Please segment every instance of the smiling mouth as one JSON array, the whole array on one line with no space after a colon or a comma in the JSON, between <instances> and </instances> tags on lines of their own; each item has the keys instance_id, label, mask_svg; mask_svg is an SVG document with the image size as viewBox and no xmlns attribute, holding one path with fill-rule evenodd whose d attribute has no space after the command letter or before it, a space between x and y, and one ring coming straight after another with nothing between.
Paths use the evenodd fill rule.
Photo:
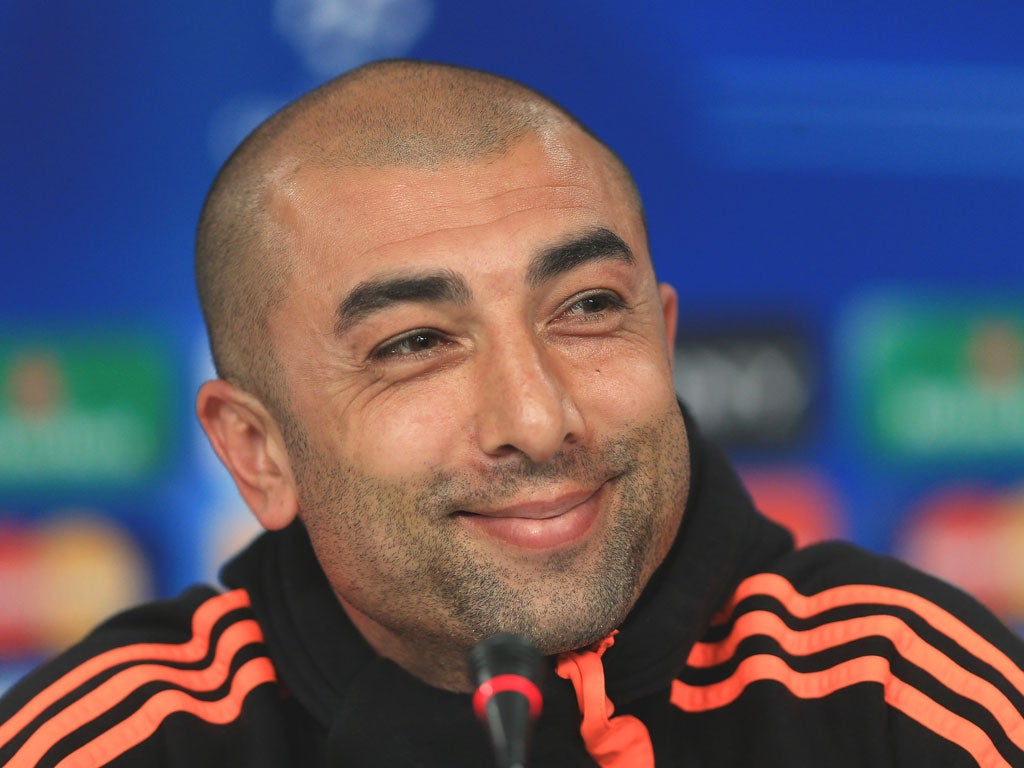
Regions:
<instances>
[{"instance_id":1,"label":"smiling mouth","mask_svg":"<svg viewBox=\"0 0 1024 768\"><path fill-rule=\"evenodd\" d=\"M570 493L555 499L539 501L530 501L477 512L462 510L454 513L453 517L475 535L496 540L504 544L527 550L553 550L570 546L586 538L600 514L608 482L606 481L596 489Z\"/></svg>"}]
</instances>

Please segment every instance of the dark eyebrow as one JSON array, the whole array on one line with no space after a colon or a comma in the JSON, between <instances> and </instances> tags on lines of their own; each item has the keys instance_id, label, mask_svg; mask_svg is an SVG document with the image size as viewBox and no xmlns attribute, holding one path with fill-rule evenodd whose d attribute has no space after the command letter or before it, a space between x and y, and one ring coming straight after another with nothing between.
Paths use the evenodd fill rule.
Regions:
<instances>
[{"instance_id":1,"label":"dark eyebrow","mask_svg":"<svg viewBox=\"0 0 1024 768\"><path fill-rule=\"evenodd\" d=\"M527 273L527 282L530 287L537 287L544 282L590 261L599 260L616 260L631 264L635 264L635 257L626 243L616 234L605 228L598 228L561 244L548 248L533 259Z\"/></svg>"},{"instance_id":2,"label":"dark eyebrow","mask_svg":"<svg viewBox=\"0 0 1024 768\"><path fill-rule=\"evenodd\" d=\"M471 301L471 292L461 275L447 270L427 274L398 276L375 280L365 281L359 284L346 296L337 309L335 323L335 332L341 335L358 322L375 313L401 302L416 302L433 304L447 302L465 305Z\"/></svg>"}]
</instances>

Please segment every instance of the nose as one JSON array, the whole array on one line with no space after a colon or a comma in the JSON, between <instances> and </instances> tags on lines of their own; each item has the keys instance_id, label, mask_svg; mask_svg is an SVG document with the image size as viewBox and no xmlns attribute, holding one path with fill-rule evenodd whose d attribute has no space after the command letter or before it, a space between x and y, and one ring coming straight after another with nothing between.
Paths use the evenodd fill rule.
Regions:
<instances>
[{"instance_id":1,"label":"nose","mask_svg":"<svg viewBox=\"0 0 1024 768\"><path fill-rule=\"evenodd\" d=\"M524 455L535 463L543 463L558 453L564 445L575 443L583 437L584 423L580 412L572 396L570 378L566 363L528 334L505 338L478 361L478 408L477 423L479 446L485 454L497 458L509 455Z\"/></svg>"}]
</instances>

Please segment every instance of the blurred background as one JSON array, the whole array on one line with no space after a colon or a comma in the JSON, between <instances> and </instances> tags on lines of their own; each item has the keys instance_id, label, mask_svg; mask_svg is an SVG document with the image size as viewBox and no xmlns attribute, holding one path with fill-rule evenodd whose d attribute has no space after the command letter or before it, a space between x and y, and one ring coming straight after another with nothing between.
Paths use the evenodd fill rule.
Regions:
<instances>
[{"instance_id":1,"label":"blurred background","mask_svg":"<svg viewBox=\"0 0 1024 768\"><path fill-rule=\"evenodd\" d=\"M707 431L728 447L763 510L789 524L802 542L838 536L909 560L968 588L1019 629L1024 629L1024 12L1019 0L922 2L702 0L682 4L607 0L177 0L172 4L131 0L0 0L0 358L0 687L120 606L215 578L218 564L255 531L234 489L198 431L191 404L196 387L212 374L191 276L192 233L203 196L220 163L250 129L284 103L339 71L380 56L414 56L472 65L521 79L566 105L627 160L645 196L656 268L682 297L676 381Z\"/></svg>"}]
</instances>

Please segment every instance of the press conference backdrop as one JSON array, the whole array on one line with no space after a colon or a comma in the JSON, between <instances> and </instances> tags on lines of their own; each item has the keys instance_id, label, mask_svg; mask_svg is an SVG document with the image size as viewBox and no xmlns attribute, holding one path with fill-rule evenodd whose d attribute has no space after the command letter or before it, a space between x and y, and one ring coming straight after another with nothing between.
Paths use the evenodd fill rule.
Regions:
<instances>
[{"instance_id":1,"label":"press conference backdrop","mask_svg":"<svg viewBox=\"0 0 1024 768\"><path fill-rule=\"evenodd\" d=\"M191 398L211 370L191 279L191 236L203 195L219 165L246 132L279 106L327 77L374 57L407 55L477 66L524 80L567 105L618 151L634 171L645 197L656 270L679 289L681 310L676 382L705 428L735 457L760 507L791 526L801 541L838 536L908 559L971 589L1015 626L1024 628L1024 5L1018 2L769 2L714 0L674 4L617 0L177 0L172 4L130 0L4 0L0 5L0 190L0 687L118 607L214 577L217 563L254 533L254 526L195 425Z\"/></svg>"}]
</instances>

